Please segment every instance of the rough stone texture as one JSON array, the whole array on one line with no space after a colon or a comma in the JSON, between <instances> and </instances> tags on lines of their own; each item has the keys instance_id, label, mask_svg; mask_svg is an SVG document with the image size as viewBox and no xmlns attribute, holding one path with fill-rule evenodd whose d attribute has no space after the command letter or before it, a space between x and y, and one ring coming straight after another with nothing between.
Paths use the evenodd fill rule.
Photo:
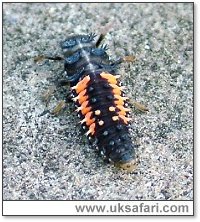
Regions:
<instances>
[{"instance_id":1,"label":"rough stone texture","mask_svg":"<svg viewBox=\"0 0 200 222\"><path fill-rule=\"evenodd\" d=\"M193 200L193 3L91 3L31 3L4 3L3 8L3 104L4 169L3 192L5 200L150 200ZM130 174L120 171L111 165L106 164L97 154L89 144L86 138L80 131L79 121L74 112L72 104L68 104L66 110L60 115L56 117L49 114L39 116L43 111L47 109L42 98L49 87L55 85L55 81L63 69L62 62L46 61L36 65L33 60L34 56L45 54L51 55L60 54L59 42L72 33L86 33L90 32L108 32L104 42L109 45L109 53L113 59L130 53L137 57L137 61L133 64L123 64L118 72L122 75L122 82L127 88L127 96L148 106L150 111L147 115L133 109L132 114L134 121L131 125L131 134L138 147L137 151L140 161L137 171ZM62 99L69 88L57 90L50 100L48 106L50 110Z\"/></svg>"}]
</instances>

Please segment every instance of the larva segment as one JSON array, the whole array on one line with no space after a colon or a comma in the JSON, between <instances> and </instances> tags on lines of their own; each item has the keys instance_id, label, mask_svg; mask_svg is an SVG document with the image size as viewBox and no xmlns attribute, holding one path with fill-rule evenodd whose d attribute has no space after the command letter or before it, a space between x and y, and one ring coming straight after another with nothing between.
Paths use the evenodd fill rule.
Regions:
<instances>
[{"instance_id":1,"label":"larva segment","mask_svg":"<svg viewBox=\"0 0 200 222\"><path fill-rule=\"evenodd\" d=\"M84 101L81 105L81 107L79 103L79 106L76 110L77 112L81 111L81 113L83 116L89 112L91 111L92 107L88 106L89 102L90 101Z\"/></svg>"},{"instance_id":2,"label":"larva segment","mask_svg":"<svg viewBox=\"0 0 200 222\"><path fill-rule=\"evenodd\" d=\"M74 98L73 97L73 101L77 102L76 101L78 100L80 104L81 104L86 101L88 100L88 96L84 94L86 94L86 89L82 91L79 93L79 95Z\"/></svg>"},{"instance_id":3,"label":"larva segment","mask_svg":"<svg viewBox=\"0 0 200 222\"><path fill-rule=\"evenodd\" d=\"M85 89L86 89L87 86L90 80L90 76L88 75L86 76L74 86L73 85L72 90L75 90L77 94L78 94Z\"/></svg>"},{"instance_id":4,"label":"larva segment","mask_svg":"<svg viewBox=\"0 0 200 222\"><path fill-rule=\"evenodd\" d=\"M95 122L95 118L92 118L92 114L94 114L92 112L88 112L85 116L85 117L81 122L81 124L86 123L87 126L89 126L93 123Z\"/></svg>"}]
</instances>

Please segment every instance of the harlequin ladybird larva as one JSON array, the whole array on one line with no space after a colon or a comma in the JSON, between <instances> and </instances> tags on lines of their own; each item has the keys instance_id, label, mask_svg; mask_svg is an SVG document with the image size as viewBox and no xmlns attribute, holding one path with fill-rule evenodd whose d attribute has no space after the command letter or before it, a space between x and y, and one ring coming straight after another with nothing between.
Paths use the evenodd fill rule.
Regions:
<instances>
[{"instance_id":1,"label":"harlequin ladybird larva","mask_svg":"<svg viewBox=\"0 0 200 222\"><path fill-rule=\"evenodd\" d=\"M135 146L131 139L128 126L130 119L128 115L130 111L127 104L128 99L124 94L124 88L119 81L119 76L116 71L119 64L125 61L133 62L134 58L133 56L128 56L115 61L111 61L107 53L107 46L99 46L104 36L100 35L96 41L96 34L87 34L85 35L75 35L68 37L65 41L61 42L61 47L63 51L63 57L44 57L48 59L59 60L64 60L64 68L66 79L70 84L72 99L74 102L76 107L76 111L81 120L80 122L86 131L87 136L96 140L97 147L102 155L110 162L114 163L114 165L131 172L136 169L137 164L135 150Z\"/></svg>"}]
</instances>

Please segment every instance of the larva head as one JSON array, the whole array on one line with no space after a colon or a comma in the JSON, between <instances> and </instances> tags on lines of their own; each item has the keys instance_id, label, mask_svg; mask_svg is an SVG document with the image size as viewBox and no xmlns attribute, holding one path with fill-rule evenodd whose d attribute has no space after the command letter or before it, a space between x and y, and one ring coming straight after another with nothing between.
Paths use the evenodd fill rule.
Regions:
<instances>
[{"instance_id":1,"label":"larva head","mask_svg":"<svg viewBox=\"0 0 200 222\"><path fill-rule=\"evenodd\" d=\"M71 54L81 48L88 47L88 46L90 47L94 45L95 44L94 40L96 36L94 33L90 33L92 34L84 35L75 35L71 36L66 39L60 44L63 51L65 55L70 54Z\"/></svg>"}]
</instances>

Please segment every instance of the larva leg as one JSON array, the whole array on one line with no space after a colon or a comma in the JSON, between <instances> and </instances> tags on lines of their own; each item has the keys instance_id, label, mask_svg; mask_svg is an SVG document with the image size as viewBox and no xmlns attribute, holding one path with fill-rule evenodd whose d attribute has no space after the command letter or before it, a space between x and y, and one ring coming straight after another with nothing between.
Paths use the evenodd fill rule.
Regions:
<instances>
[{"instance_id":1,"label":"larva leg","mask_svg":"<svg viewBox=\"0 0 200 222\"><path fill-rule=\"evenodd\" d=\"M56 89L56 87L54 86L50 86L48 89L41 97L43 101L44 103L45 101L46 106L47 106L49 102L51 97L54 93Z\"/></svg>"},{"instance_id":2,"label":"larva leg","mask_svg":"<svg viewBox=\"0 0 200 222\"><path fill-rule=\"evenodd\" d=\"M127 56L126 56L122 58L122 62L135 62L136 61L136 57L131 55Z\"/></svg>"},{"instance_id":3,"label":"larva leg","mask_svg":"<svg viewBox=\"0 0 200 222\"><path fill-rule=\"evenodd\" d=\"M46 59L48 60L52 60L59 61L64 60L64 58L60 56L51 57L51 56L40 55L35 57L34 58L34 62L38 62L42 61Z\"/></svg>"},{"instance_id":4,"label":"larva leg","mask_svg":"<svg viewBox=\"0 0 200 222\"><path fill-rule=\"evenodd\" d=\"M50 100L50 99L58 87L62 87L68 85L69 85L69 81L64 79L60 79L62 80L57 80L55 86L52 86L42 95L42 99L46 104L47 107ZM40 116L44 115L48 113L55 115L57 115L63 111L66 106L66 103L72 101L71 94L72 93L68 93L65 101L63 100L59 102L57 106L52 110L54 111L45 110ZM34 61L36 62L41 61L45 59L54 60L61 60L65 59L59 56L52 57L46 56L37 56L39 57L35 57Z\"/></svg>"},{"instance_id":5,"label":"larva leg","mask_svg":"<svg viewBox=\"0 0 200 222\"><path fill-rule=\"evenodd\" d=\"M121 63L128 62L134 62L136 59L136 57L131 55L127 56L125 56L121 58L120 58L117 60L111 63L111 64L109 65L114 67L121 64Z\"/></svg>"},{"instance_id":6,"label":"larva leg","mask_svg":"<svg viewBox=\"0 0 200 222\"><path fill-rule=\"evenodd\" d=\"M53 95L58 87L63 87L67 85L69 85L69 81L65 80L61 80L57 81L57 82L55 86L50 86L44 93L41 97L44 102L45 102L46 106L47 106L50 100L50 99ZM70 98L71 93L68 93L67 95L66 102L70 102L71 100L71 96Z\"/></svg>"},{"instance_id":7,"label":"larva leg","mask_svg":"<svg viewBox=\"0 0 200 222\"><path fill-rule=\"evenodd\" d=\"M101 43L104 38L105 38L105 34L100 34L99 38L97 40L96 44L95 44L97 48Z\"/></svg>"},{"instance_id":8,"label":"larva leg","mask_svg":"<svg viewBox=\"0 0 200 222\"><path fill-rule=\"evenodd\" d=\"M135 101L130 100L130 103L137 109L143 112L148 112L149 110L147 107L140 103Z\"/></svg>"},{"instance_id":9,"label":"larva leg","mask_svg":"<svg viewBox=\"0 0 200 222\"><path fill-rule=\"evenodd\" d=\"M45 115L51 112L49 110L45 110L40 114L37 116L40 117Z\"/></svg>"},{"instance_id":10,"label":"larva leg","mask_svg":"<svg viewBox=\"0 0 200 222\"><path fill-rule=\"evenodd\" d=\"M60 101L52 111L47 110L49 109L43 111L39 116L43 116L47 114L48 113L52 114L53 115L58 115L66 108L66 104L69 102L72 102L72 98L69 96L71 95L70 92L67 96L65 101L63 100Z\"/></svg>"},{"instance_id":11,"label":"larva leg","mask_svg":"<svg viewBox=\"0 0 200 222\"><path fill-rule=\"evenodd\" d=\"M62 80L58 80L56 85L57 87L61 87L68 86L69 85L69 81L65 79L60 79Z\"/></svg>"},{"instance_id":12,"label":"larva leg","mask_svg":"<svg viewBox=\"0 0 200 222\"><path fill-rule=\"evenodd\" d=\"M66 107L66 102L63 100L62 99L52 111L51 114L55 115L59 115Z\"/></svg>"}]
</instances>

